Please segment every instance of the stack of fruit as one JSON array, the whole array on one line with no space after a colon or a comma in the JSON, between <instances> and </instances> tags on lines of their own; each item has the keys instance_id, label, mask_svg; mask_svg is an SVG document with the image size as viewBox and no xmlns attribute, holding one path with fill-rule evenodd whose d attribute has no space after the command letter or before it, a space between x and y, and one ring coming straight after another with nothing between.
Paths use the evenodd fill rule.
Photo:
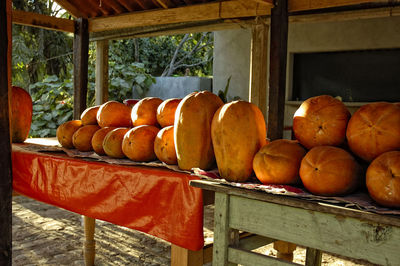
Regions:
<instances>
[{"instance_id":1,"label":"stack of fruit","mask_svg":"<svg viewBox=\"0 0 400 266\"><path fill-rule=\"evenodd\" d=\"M229 181L245 182L254 174L264 184L303 184L305 188L313 194L329 196L344 195L353 191L364 181L372 198L382 205L400 208L400 105L382 102L368 104L362 107L352 116L342 102L330 96L324 95L311 98L305 101L296 112L293 121L293 130L296 140L275 140L269 143L266 138L266 124L261 111L253 104L243 101L236 101L224 104L218 96L209 92L195 92L182 99L169 99L163 102L160 98L148 97L130 105L113 101L85 110L80 120L66 122L57 129L57 136L62 146L68 148L75 148L81 151L94 150L97 154L120 158L127 157L132 160L144 162L158 159L167 164L177 164L182 171L197 168L207 170L213 168L216 161L220 176ZM370 165L365 175L360 163L365 162Z\"/></svg>"}]
</instances>

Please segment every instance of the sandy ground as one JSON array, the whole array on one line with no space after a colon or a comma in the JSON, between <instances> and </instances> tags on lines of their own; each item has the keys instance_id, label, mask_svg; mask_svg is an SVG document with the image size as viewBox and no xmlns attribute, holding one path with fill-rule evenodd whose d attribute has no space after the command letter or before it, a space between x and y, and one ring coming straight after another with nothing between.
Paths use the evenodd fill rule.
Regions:
<instances>
[{"instance_id":1,"label":"sandy ground","mask_svg":"<svg viewBox=\"0 0 400 266\"><path fill-rule=\"evenodd\" d=\"M83 236L82 217L77 214L45 204L36 201L22 196L13 197L13 265L17 266L50 265L84 265L82 250ZM170 244L164 241L137 231L118 226L97 220L95 237L96 243L96 265L170 265ZM373 265L365 262L347 260L333 255L323 254L322 265L343 265L347 266L360 265ZM213 208L208 206L205 210L205 218L204 229L206 242L212 242L213 236L212 232L213 224ZM305 249L298 246L294 254L294 262L304 264L305 260ZM256 250L261 253L276 256L276 251L269 245Z\"/></svg>"}]
</instances>

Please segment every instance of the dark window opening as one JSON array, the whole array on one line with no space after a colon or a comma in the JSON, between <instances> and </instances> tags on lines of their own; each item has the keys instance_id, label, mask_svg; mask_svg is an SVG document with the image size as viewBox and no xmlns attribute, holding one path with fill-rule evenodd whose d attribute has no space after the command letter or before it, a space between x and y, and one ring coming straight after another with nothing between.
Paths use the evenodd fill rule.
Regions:
<instances>
[{"instance_id":1,"label":"dark window opening","mask_svg":"<svg viewBox=\"0 0 400 266\"><path fill-rule=\"evenodd\" d=\"M344 102L364 102L383 101L396 102L400 101L400 49L392 49L388 50L374 50L318 53L304 53L294 54L293 69L293 92L292 100L296 100L300 101L318 95L327 94L335 97L340 96Z\"/></svg>"}]
</instances>

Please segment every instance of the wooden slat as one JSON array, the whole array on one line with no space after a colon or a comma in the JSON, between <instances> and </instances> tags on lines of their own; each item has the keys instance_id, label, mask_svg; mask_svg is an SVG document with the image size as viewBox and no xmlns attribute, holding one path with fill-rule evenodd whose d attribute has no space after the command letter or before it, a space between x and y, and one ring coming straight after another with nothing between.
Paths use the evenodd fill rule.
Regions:
<instances>
[{"instance_id":1,"label":"wooden slat","mask_svg":"<svg viewBox=\"0 0 400 266\"><path fill-rule=\"evenodd\" d=\"M288 23L287 0L276 0L275 6L271 12L271 22L270 29L271 27L270 56L270 72L268 98L268 111L267 118L268 128L267 137L272 140L282 138L283 135L284 121L285 93L286 87L287 40L288 36Z\"/></svg>"},{"instance_id":2,"label":"wooden slat","mask_svg":"<svg viewBox=\"0 0 400 266\"><path fill-rule=\"evenodd\" d=\"M250 72L250 85L249 87L250 91L249 96L251 102L259 107L265 117L266 117L267 87L268 84L267 79L268 45L268 39L269 27L266 20L261 20L260 22L252 27L251 53Z\"/></svg>"},{"instance_id":3,"label":"wooden slat","mask_svg":"<svg viewBox=\"0 0 400 266\"><path fill-rule=\"evenodd\" d=\"M299 265L301 264L296 264L282 260L277 259L273 257L268 256L252 252L238 248L234 248L230 247L229 249L228 247L228 258L230 262L233 262L240 265L268 265L272 266L289 265Z\"/></svg>"},{"instance_id":4,"label":"wooden slat","mask_svg":"<svg viewBox=\"0 0 400 266\"><path fill-rule=\"evenodd\" d=\"M167 8L174 7L174 4L169 0L156 0L163 8Z\"/></svg>"},{"instance_id":5,"label":"wooden slat","mask_svg":"<svg viewBox=\"0 0 400 266\"><path fill-rule=\"evenodd\" d=\"M269 5L269 6L274 2L271 0L241 0L244 1L253 1L257 3L265 5Z\"/></svg>"},{"instance_id":6,"label":"wooden slat","mask_svg":"<svg viewBox=\"0 0 400 266\"><path fill-rule=\"evenodd\" d=\"M88 23L87 19L79 18L76 22L76 28L74 36L74 76L74 119L80 119L80 115L86 108L87 89L88 81L88 56L89 44Z\"/></svg>"},{"instance_id":7,"label":"wooden slat","mask_svg":"<svg viewBox=\"0 0 400 266\"><path fill-rule=\"evenodd\" d=\"M383 223L373 223L344 216L306 210L299 208L295 208L273 203L268 203L236 196L231 196L229 200L230 210L229 221L232 228L287 241L348 257L358 259L364 259L372 263L383 265L394 265L400 261L399 243L400 239L400 227L390 226Z\"/></svg>"},{"instance_id":8,"label":"wooden slat","mask_svg":"<svg viewBox=\"0 0 400 266\"><path fill-rule=\"evenodd\" d=\"M193 5L185 7L167 9L143 12L139 12L103 18L94 18L89 20L89 31L94 32L146 26L170 24L184 22L203 21L230 18L250 17L267 15L270 14L270 6L262 5L253 2L245 3L238 1L225 1L223 2L197 5Z\"/></svg>"},{"instance_id":9,"label":"wooden slat","mask_svg":"<svg viewBox=\"0 0 400 266\"><path fill-rule=\"evenodd\" d=\"M0 265L12 265L12 259L12 180L11 148L10 137L10 127L9 123L10 111L9 107L11 95L11 51L12 47L11 22L11 0L7 0L5 1L0 1L0 36L2 36L0 39L0 145L1 149L0 158Z\"/></svg>"},{"instance_id":10,"label":"wooden slat","mask_svg":"<svg viewBox=\"0 0 400 266\"><path fill-rule=\"evenodd\" d=\"M288 8L289 12L294 12L310 10L317 9L323 9L337 7L356 5L363 4L373 3L374 4L378 3L385 4L390 4L394 1L386 0L338 0L334 1L330 0L288 0Z\"/></svg>"},{"instance_id":11,"label":"wooden slat","mask_svg":"<svg viewBox=\"0 0 400 266\"><path fill-rule=\"evenodd\" d=\"M58 18L46 15L18 10L12 10L12 22L16 24L29 26L42 28L46 29L66 32L73 33L74 31L74 21L68 19Z\"/></svg>"},{"instance_id":12,"label":"wooden slat","mask_svg":"<svg viewBox=\"0 0 400 266\"><path fill-rule=\"evenodd\" d=\"M75 6L77 5L72 4L67 0L56 0L57 4L61 6L63 8L68 11L68 13L72 15L73 17L78 18L82 17L83 18L87 18L87 14L84 13L79 10L79 7Z\"/></svg>"},{"instance_id":13,"label":"wooden slat","mask_svg":"<svg viewBox=\"0 0 400 266\"><path fill-rule=\"evenodd\" d=\"M96 105L100 105L104 103L108 100L108 70L109 66L108 62L109 54L108 55L109 47L108 40L96 41L96 65L95 88L95 99Z\"/></svg>"},{"instance_id":14,"label":"wooden slat","mask_svg":"<svg viewBox=\"0 0 400 266\"><path fill-rule=\"evenodd\" d=\"M202 266L203 264L203 250L193 251L183 248L173 244L171 244L171 266Z\"/></svg>"}]
</instances>

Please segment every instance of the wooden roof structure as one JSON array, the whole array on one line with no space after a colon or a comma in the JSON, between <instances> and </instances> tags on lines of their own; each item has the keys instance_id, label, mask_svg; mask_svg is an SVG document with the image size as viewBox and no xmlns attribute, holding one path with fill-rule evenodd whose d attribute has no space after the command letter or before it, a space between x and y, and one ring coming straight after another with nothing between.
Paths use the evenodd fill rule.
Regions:
<instances>
[{"instance_id":1,"label":"wooden roof structure","mask_svg":"<svg viewBox=\"0 0 400 266\"><path fill-rule=\"evenodd\" d=\"M106 77L107 53L107 40L118 38L136 37L199 31L212 31L233 28L250 28L252 32L252 44L250 74L250 100L264 110L268 123L268 135L272 140L282 136L285 92L288 22L325 21L334 18L344 19L377 17L399 15L399 0L266 0L84 0L56 0L56 2L70 13L74 19L64 19L12 9L12 0L0 1L0 75L0 146L2 150L0 158L0 265L11 265L11 206L12 184L11 149L9 119L9 106L11 91L11 23L67 32L74 34L74 117L78 118L86 107L88 52L89 40L97 40L97 55L98 67L96 77ZM102 79L96 86L100 102L107 98L107 80ZM267 65L270 61L269 80L267 80Z\"/></svg>"}]
</instances>

